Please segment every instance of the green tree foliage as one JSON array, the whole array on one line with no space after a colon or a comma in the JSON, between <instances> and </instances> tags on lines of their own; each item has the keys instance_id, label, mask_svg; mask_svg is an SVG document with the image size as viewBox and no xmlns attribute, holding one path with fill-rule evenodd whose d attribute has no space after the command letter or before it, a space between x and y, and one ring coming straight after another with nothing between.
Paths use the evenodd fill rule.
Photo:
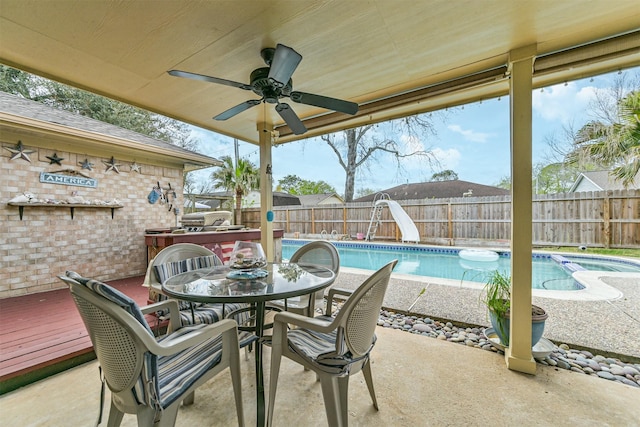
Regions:
<instances>
[{"instance_id":1,"label":"green tree foliage","mask_svg":"<svg viewBox=\"0 0 640 427\"><path fill-rule=\"evenodd\" d=\"M403 167L403 160L410 158L419 160L431 168L437 161L431 149L425 146L423 142L428 135L435 135L436 131L430 117L426 114L408 117L379 124L372 124L353 129L349 129L339 133L324 135L320 137L333 151L338 158L339 163L345 172L345 202L353 201L356 173L363 173L373 167L377 162L388 161L394 162L400 172ZM444 117L444 112L437 113Z\"/></svg>"},{"instance_id":2,"label":"green tree foliage","mask_svg":"<svg viewBox=\"0 0 640 427\"><path fill-rule=\"evenodd\" d=\"M550 194L566 192L570 189L580 172L573 166L561 163L553 163L545 165L537 165L534 169L533 185L534 194Z\"/></svg>"},{"instance_id":3,"label":"green tree foliage","mask_svg":"<svg viewBox=\"0 0 640 427\"><path fill-rule=\"evenodd\" d=\"M197 142L189 138L190 132L187 125L181 122L114 100L50 80L42 78L8 67L0 65L0 89L5 92L20 96L46 105L105 122L163 141L191 150L197 149Z\"/></svg>"},{"instance_id":4,"label":"green tree foliage","mask_svg":"<svg viewBox=\"0 0 640 427\"><path fill-rule=\"evenodd\" d=\"M612 171L614 176L626 186L631 184L640 170L640 90L634 90L618 100L615 109L616 113L611 120L592 120L579 130L574 141L575 149L568 157L569 162L576 164L590 160L606 167L614 166Z\"/></svg>"},{"instance_id":5,"label":"green tree foliage","mask_svg":"<svg viewBox=\"0 0 640 427\"><path fill-rule=\"evenodd\" d=\"M28 74L13 68L0 65L0 91L20 96L24 98L31 99L30 90L32 86L31 81L32 77Z\"/></svg>"},{"instance_id":6,"label":"green tree foliage","mask_svg":"<svg viewBox=\"0 0 640 427\"><path fill-rule=\"evenodd\" d=\"M456 180L458 179L458 175L455 171L451 170L443 170L443 171L435 173L432 175L430 181L434 182L439 181L445 181Z\"/></svg>"},{"instance_id":7,"label":"green tree foliage","mask_svg":"<svg viewBox=\"0 0 640 427\"><path fill-rule=\"evenodd\" d=\"M224 164L213 171L211 175L215 188L234 192L235 196L235 224L242 224L241 216L242 198L252 190L258 190L260 187L260 170L247 159L238 159L238 164L234 165L233 159L229 156L224 156L220 159Z\"/></svg>"},{"instance_id":8,"label":"green tree foliage","mask_svg":"<svg viewBox=\"0 0 640 427\"><path fill-rule=\"evenodd\" d=\"M509 190L511 189L511 180L510 176L503 176L498 183L494 184L497 187Z\"/></svg>"},{"instance_id":9,"label":"green tree foliage","mask_svg":"<svg viewBox=\"0 0 640 427\"><path fill-rule=\"evenodd\" d=\"M287 193L297 195L325 194L336 193L336 189L324 181L312 181L303 179L295 175L287 175L279 181L278 188Z\"/></svg>"}]
</instances>

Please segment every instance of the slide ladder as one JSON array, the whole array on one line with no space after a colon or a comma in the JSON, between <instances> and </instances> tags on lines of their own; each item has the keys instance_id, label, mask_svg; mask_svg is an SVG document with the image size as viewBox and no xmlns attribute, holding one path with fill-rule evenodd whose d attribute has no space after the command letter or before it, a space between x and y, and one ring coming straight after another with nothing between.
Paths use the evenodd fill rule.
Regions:
<instances>
[{"instance_id":1,"label":"slide ladder","mask_svg":"<svg viewBox=\"0 0 640 427\"><path fill-rule=\"evenodd\" d=\"M390 198L388 194L384 193L377 193L374 197L372 209L371 213L371 217L366 236L366 241L371 241L375 236L377 229L380 224L380 220L384 206L384 204L376 203L380 200L389 200Z\"/></svg>"},{"instance_id":2,"label":"slide ladder","mask_svg":"<svg viewBox=\"0 0 640 427\"><path fill-rule=\"evenodd\" d=\"M366 238L369 241L373 239L380 223L382 211L385 205L388 207L402 235L402 242L419 242L420 238L418 230L415 224L401 206L397 202L390 200L389 194L383 193L377 193L374 199L371 218Z\"/></svg>"}]
</instances>

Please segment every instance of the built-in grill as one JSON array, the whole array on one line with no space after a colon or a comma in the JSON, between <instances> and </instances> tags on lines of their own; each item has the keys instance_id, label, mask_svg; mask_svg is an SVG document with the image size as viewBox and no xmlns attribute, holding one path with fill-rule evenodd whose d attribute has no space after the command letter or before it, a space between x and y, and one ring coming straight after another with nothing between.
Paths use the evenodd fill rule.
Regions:
<instances>
[{"instance_id":1,"label":"built-in grill","mask_svg":"<svg viewBox=\"0 0 640 427\"><path fill-rule=\"evenodd\" d=\"M190 232L203 231L207 231L207 228L216 229L212 227L229 226L231 222L232 213L228 211L212 211L210 212L199 212L183 215L180 222L183 228Z\"/></svg>"}]
</instances>

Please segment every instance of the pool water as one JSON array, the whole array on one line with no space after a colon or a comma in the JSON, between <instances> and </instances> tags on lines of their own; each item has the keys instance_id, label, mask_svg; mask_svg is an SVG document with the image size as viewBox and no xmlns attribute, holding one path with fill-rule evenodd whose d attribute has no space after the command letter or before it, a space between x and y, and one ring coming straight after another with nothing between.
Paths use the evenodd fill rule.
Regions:
<instances>
[{"instance_id":1,"label":"pool water","mask_svg":"<svg viewBox=\"0 0 640 427\"><path fill-rule=\"evenodd\" d=\"M457 249L429 247L363 244L336 242L332 242L339 252L341 266L375 271L381 266L394 259L399 259L394 272L420 276L435 277L484 283L490 272L497 270L504 272L510 272L510 258L508 252L502 252L499 259L494 262L467 261L459 257ZM553 260L549 254L534 254L532 262L532 275L533 289L560 290L578 290L583 288L560 263ZM608 260L566 256L570 261L588 270L627 271L640 272L640 267L633 264ZM283 240L283 259L289 259L295 251L306 242Z\"/></svg>"}]
</instances>

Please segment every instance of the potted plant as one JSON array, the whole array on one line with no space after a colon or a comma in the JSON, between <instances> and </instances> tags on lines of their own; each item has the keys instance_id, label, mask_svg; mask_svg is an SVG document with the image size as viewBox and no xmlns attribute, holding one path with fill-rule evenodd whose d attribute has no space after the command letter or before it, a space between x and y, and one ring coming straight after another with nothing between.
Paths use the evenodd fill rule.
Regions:
<instances>
[{"instance_id":1,"label":"potted plant","mask_svg":"<svg viewBox=\"0 0 640 427\"><path fill-rule=\"evenodd\" d=\"M508 274L495 270L490 275L486 283L482 297L482 302L487 306L492 326L504 346L509 346L510 322L511 284L511 279ZM532 321L532 332L531 343L532 347L539 341L543 333L546 319L549 317L544 309L535 305L531 305Z\"/></svg>"}]
</instances>

